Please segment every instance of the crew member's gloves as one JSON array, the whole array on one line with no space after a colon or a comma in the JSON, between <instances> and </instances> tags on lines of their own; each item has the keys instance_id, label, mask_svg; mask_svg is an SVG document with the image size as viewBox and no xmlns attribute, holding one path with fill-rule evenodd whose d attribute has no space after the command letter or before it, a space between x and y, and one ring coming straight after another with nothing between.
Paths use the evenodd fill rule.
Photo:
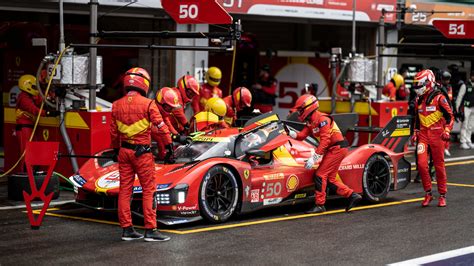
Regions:
<instances>
[{"instance_id":1,"label":"crew member's gloves","mask_svg":"<svg viewBox=\"0 0 474 266\"><path fill-rule=\"evenodd\" d=\"M411 138L412 143L416 143L418 140L418 138L419 130L414 130L413 134Z\"/></svg>"},{"instance_id":2,"label":"crew member's gloves","mask_svg":"<svg viewBox=\"0 0 474 266\"><path fill-rule=\"evenodd\" d=\"M174 135L173 133L172 138L173 142L176 142L184 145L187 144L188 140L187 141L187 136L179 135Z\"/></svg>"},{"instance_id":3,"label":"crew member's gloves","mask_svg":"<svg viewBox=\"0 0 474 266\"><path fill-rule=\"evenodd\" d=\"M114 150L113 148L114 152L112 156L112 160L115 162L119 162L118 161L119 148L114 148Z\"/></svg>"},{"instance_id":4,"label":"crew member's gloves","mask_svg":"<svg viewBox=\"0 0 474 266\"><path fill-rule=\"evenodd\" d=\"M49 117L56 117L60 115L60 112L55 110L51 110L53 111L46 111L46 116Z\"/></svg>"},{"instance_id":5,"label":"crew member's gloves","mask_svg":"<svg viewBox=\"0 0 474 266\"><path fill-rule=\"evenodd\" d=\"M167 151L164 160L165 164L171 164L175 163L174 156L174 152L172 144L169 144L165 146L165 147Z\"/></svg>"},{"instance_id":6,"label":"crew member's gloves","mask_svg":"<svg viewBox=\"0 0 474 266\"><path fill-rule=\"evenodd\" d=\"M297 132L290 129L288 129L288 134L291 138L296 139L297 137Z\"/></svg>"},{"instance_id":7,"label":"crew member's gloves","mask_svg":"<svg viewBox=\"0 0 474 266\"><path fill-rule=\"evenodd\" d=\"M444 141L449 141L450 139L450 132L448 131L444 131L441 135L441 139Z\"/></svg>"},{"instance_id":8,"label":"crew member's gloves","mask_svg":"<svg viewBox=\"0 0 474 266\"><path fill-rule=\"evenodd\" d=\"M305 166L306 169L312 169L314 164L323 156L316 153L313 153L311 157L306 161Z\"/></svg>"}]
</instances>

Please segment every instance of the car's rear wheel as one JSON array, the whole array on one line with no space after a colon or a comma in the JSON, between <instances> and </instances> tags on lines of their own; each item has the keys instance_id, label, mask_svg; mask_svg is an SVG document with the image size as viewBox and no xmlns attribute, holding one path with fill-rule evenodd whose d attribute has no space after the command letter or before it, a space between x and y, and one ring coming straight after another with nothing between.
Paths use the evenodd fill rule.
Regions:
<instances>
[{"instance_id":1,"label":"car's rear wheel","mask_svg":"<svg viewBox=\"0 0 474 266\"><path fill-rule=\"evenodd\" d=\"M369 201L376 203L381 201L386 198L387 195L390 188L391 177L390 166L387 160L381 155L375 154L369 158L365 166L363 177L363 186L364 198Z\"/></svg>"},{"instance_id":2,"label":"car's rear wheel","mask_svg":"<svg viewBox=\"0 0 474 266\"><path fill-rule=\"evenodd\" d=\"M199 199L201 214L206 220L216 223L224 222L230 218L234 214L239 198L239 186L235 174L226 166L217 165L208 170L201 183Z\"/></svg>"}]
</instances>

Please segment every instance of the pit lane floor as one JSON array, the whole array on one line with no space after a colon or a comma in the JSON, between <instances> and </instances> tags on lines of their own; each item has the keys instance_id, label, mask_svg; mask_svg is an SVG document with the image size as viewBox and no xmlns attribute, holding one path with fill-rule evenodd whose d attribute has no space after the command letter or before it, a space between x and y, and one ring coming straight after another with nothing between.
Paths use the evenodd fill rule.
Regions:
<instances>
[{"instance_id":1,"label":"pit lane floor","mask_svg":"<svg viewBox=\"0 0 474 266\"><path fill-rule=\"evenodd\" d=\"M474 245L474 161L469 161L449 163L447 169L449 181L448 208L437 208L433 202L430 208L420 208L420 202L423 195L421 185L412 183L404 190L390 193L387 201L382 204L374 205L365 203L350 213L343 213L345 201L341 199L327 201L328 212L322 215L306 215L302 212L310 206L305 205L271 209L236 218L223 225L197 224L163 228L172 237L171 241L163 243L127 242L120 241L121 229L116 225L117 219L115 214L99 213L69 205L52 208L48 212L54 216L46 216L40 231L31 230L24 210L0 210L0 265L41 263L68 264L211 264L265 264L362 265L379 265L407 260L442 252Z\"/></svg>"}]
</instances>

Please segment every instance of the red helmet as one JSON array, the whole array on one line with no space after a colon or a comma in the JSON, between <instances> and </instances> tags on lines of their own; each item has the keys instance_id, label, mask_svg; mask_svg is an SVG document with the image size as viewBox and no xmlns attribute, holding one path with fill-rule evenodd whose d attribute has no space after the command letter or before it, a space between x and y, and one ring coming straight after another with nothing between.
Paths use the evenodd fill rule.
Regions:
<instances>
[{"instance_id":1,"label":"red helmet","mask_svg":"<svg viewBox=\"0 0 474 266\"><path fill-rule=\"evenodd\" d=\"M146 96L148 92L150 85L150 80L151 80L150 76L146 70L145 69L136 67L137 68L132 68L126 72L123 78L123 85L126 91L135 90L137 91L144 96Z\"/></svg>"},{"instance_id":2,"label":"red helmet","mask_svg":"<svg viewBox=\"0 0 474 266\"><path fill-rule=\"evenodd\" d=\"M166 112L170 112L174 109L181 107L179 100L178 94L177 93L174 89L167 87L163 87L158 91L156 96L156 100L163 108Z\"/></svg>"},{"instance_id":3,"label":"red helmet","mask_svg":"<svg viewBox=\"0 0 474 266\"><path fill-rule=\"evenodd\" d=\"M310 94L304 94L298 98L293 108L292 109L297 112L298 112L298 117L301 121L305 121L313 112L319 108L319 102L315 96Z\"/></svg>"},{"instance_id":4,"label":"red helmet","mask_svg":"<svg viewBox=\"0 0 474 266\"><path fill-rule=\"evenodd\" d=\"M195 95L199 95L200 86L199 84L194 77L189 75L185 75L178 80L177 85L182 97L184 102L186 103L190 101Z\"/></svg>"},{"instance_id":5,"label":"red helmet","mask_svg":"<svg viewBox=\"0 0 474 266\"><path fill-rule=\"evenodd\" d=\"M250 91L250 90L245 87L237 87L233 92L233 102L234 102L237 109L238 110L240 110L246 107L250 107L251 105L252 99L252 95Z\"/></svg>"},{"instance_id":6,"label":"red helmet","mask_svg":"<svg viewBox=\"0 0 474 266\"><path fill-rule=\"evenodd\" d=\"M427 69L428 70L423 70L417 73L414 78L413 88L414 90L417 94L419 96L423 95L428 92L434 89L436 83L435 80L435 76L432 71Z\"/></svg>"}]
</instances>

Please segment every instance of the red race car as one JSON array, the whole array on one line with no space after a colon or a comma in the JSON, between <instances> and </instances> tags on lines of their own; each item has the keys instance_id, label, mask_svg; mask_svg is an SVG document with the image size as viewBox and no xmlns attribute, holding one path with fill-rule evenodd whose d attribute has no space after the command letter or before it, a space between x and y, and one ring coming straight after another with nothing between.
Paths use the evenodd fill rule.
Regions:
<instances>
[{"instance_id":1,"label":"red race car","mask_svg":"<svg viewBox=\"0 0 474 266\"><path fill-rule=\"evenodd\" d=\"M156 177L157 189L156 194L158 221L168 225L192 222L203 218L211 222L225 222L235 214L246 213L271 206L291 204L314 200L313 170L319 167L317 163L311 171L304 168L305 161L319 142L310 137L303 141L294 140L286 134L286 126L296 130L299 124L291 121L281 121L276 114L269 113L251 119L243 129L232 128L223 130L217 130L194 137L191 143L177 148L175 152L176 164L156 164ZM405 159L403 150L410 133L410 117L394 117L385 128L377 135L372 144L363 145L352 150L342 162L337 176L356 192L362 194L369 202L379 202L385 198L390 189L397 190L406 187L410 180L411 167L409 162ZM102 210L113 210L117 208L116 202L119 188L118 164L106 158L91 159L82 166L78 174L70 177L77 190L76 202L85 206ZM132 208L136 214L141 214L141 187L137 179L134 186ZM97 155L106 157L111 151L106 151ZM331 186L328 185L329 194L333 194Z\"/></svg>"}]
</instances>

